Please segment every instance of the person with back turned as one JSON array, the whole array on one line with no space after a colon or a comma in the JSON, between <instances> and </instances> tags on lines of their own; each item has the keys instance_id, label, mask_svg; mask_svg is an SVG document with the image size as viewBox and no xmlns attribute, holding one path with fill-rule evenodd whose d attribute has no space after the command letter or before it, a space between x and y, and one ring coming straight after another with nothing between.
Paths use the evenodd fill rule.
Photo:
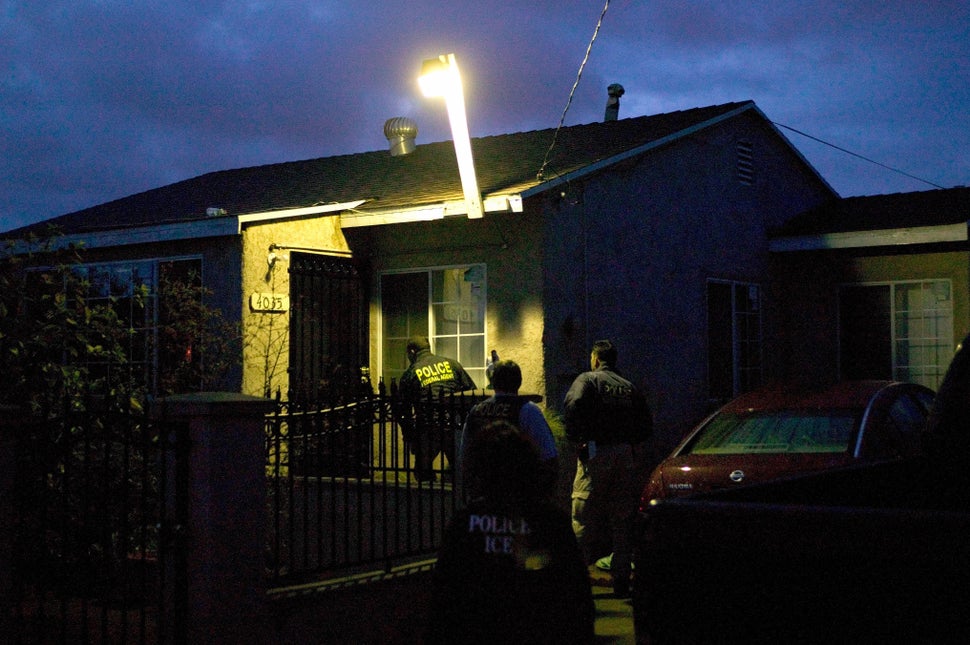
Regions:
<instances>
[{"instance_id":1,"label":"person with back turned","mask_svg":"<svg viewBox=\"0 0 970 645\"><path fill-rule=\"evenodd\" d=\"M558 472L558 452L552 431L541 409L527 397L518 394L522 381L521 367L512 360L502 359L494 363L491 382L495 392L493 396L475 405L468 414L458 445L457 470L461 481L465 479L466 454L469 446L474 442L488 423L498 420L506 421L517 427L535 446L540 455L541 479L544 487L552 494L556 483Z\"/></svg>"},{"instance_id":2,"label":"person with back turned","mask_svg":"<svg viewBox=\"0 0 970 645\"><path fill-rule=\"evenodd\" d=\"M546 497L541 481L540 457L534 443L512 424L501 419L485 424L465 452L469 504L456 512L444 534L433 574L426 637L426 644L585 644L594 642L595 608L587 569L566 512Z\"/></svg>"},{"instance_id":3,"label":"person with back turned","mask_svg":"<svg viewBox=\"0 0 970 645\"><path fill-rule=\"evenodd\" d=\"M629 381L616 371L617 349L610 340L599 340L593 344L590 356L590 371L584 372L576 378L565 396L564 405L564 419L567 436L580 447L572 495L573 528L589 565L613 548L611 571L615 595L624 597L630 594L633 535L639 491L637 487L646 453L645 442L652 432L652 418L645 396Z\"/></svg>"},{"instance_id":4,"label":"person with back turned","mask_svg":"<svg viewBox=\"0 0 970 645\"><path fill-rule=\"evenodd\" d=\"M400 403L397 416L404 438L415 457L415 476L418 481L434 481L436 477L433 468L433 462L439 453L443 453L451 467L455 468L455 429L447 415L433 414L434 406L430 404L443 394L475 389L475 383L457 360L433 354L428 339L422 336L409 338L406 348L409 366L400 378Z\"/></svg>"}]
</instances>

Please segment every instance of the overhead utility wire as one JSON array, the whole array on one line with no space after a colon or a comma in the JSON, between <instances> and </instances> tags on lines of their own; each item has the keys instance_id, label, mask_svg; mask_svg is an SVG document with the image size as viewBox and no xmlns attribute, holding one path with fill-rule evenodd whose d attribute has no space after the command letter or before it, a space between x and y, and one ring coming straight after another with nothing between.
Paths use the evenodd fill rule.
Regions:
<instances>
[{"instance_id":1,"label":"overhead utility wire","mask_svg":"<svg viewBox=\"0 0 970 645\"><path fill-rule=\"evenodd\" d=\"M941 189L945 188L944 187L929 181L889 166L833 144L808 134L786 125L775 122L771 122L775 125L784 128L818 142L868 162L913 179Z\"/></svg>"},{"instance_id":2,"label":"overhead utility wire","mask_svg":"<svg viewBox=\"0 0 970 645\"><path fill-rule=\"evenodd\" d=\"M607 0L600 16L580 67L575 81L570 93L559 123L554 134L553 140L545 155L542 165L537 174L537 179L541 181L544 177L544 172L549 160L549 157L556 144L559 132L563 126L565 118L581 78L583 70L589 58L593 44L596 39L606 13L609 7L609 0Z\"/></svg>"}]
</instances>

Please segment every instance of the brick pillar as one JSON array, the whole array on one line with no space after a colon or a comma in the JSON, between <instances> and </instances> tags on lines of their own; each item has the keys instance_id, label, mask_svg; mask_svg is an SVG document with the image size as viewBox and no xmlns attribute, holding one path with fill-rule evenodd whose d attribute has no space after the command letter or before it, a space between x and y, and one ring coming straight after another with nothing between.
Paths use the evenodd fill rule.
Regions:
<instances>
[{"instance_id":1,"label":"brick pillar","mask_svg":"<svg viewBox=\"0 0 970 645\"><path fill-rule=\"evenodd\" d=\"M156 416L179 425L188 433L187 514L185 526L179 528L185 547L185 591L183 612L188 643L252 643L265 616L265 580L263 568L266 518L264 415L273 409L274 401L242 394L217 392L175 396L162 399L156 409Z\"/></svg>"}]
</instances>

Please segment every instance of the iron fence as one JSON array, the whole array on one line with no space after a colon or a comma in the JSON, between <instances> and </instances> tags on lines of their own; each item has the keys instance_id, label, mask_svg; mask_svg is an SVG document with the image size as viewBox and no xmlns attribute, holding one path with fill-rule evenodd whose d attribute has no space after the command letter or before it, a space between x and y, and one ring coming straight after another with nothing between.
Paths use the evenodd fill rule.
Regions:
<instances>
[{"instance_id":1,"label":"iron fence","mask_svg":"<svg viewBox=\"0 0 970 645\"><path fill-rule=\"evenodd\" d=\"M377 393L367 391L353 399L307 408L282 402L266 420L268 501L267 570L274 584L284 584L337 577L355 569L389 570L404 559L433 554L440 544L442 533L459 502L450 459L456 436L469 409L485 396L467 393L428 397L411 403L380 386ZM431 444L444 448L433 462L434 480L418 481L409 441L405 441L400 424L402 413L421 417L420 431L431 435Z\"/></svg>"},{"instance_id":2,"label":"iron fence","mask_svg":"<svg viewBox=\"0 0 970 645\"><path fill-rule=\"evenodd\" d=\"M6 422L0 451L2 521L0 527L0 587L0 631L10 643L185 643L189 596L185 534L189 507L189 428L146 415L125 405L91 401L65 410L56 418ZM265 530L266 573L271 590L308 582L324 585L356 572L391 571L410 559L431 557L440 545L443 531L460 501L449 458L439 455L434 463L435 481L417 481L415 463L398 421L405 412L420 418L423 431L448 453L469 409L485 395L455 394L408 403L380 386L375 394L368 386L327 404L297 404L278 401L275 412L265 417L266 473L266 524L238 530ZM267 580L253 580L253 585L262 588Z\"/></svg>"},{"instance_id":3,"label":"iron fence","mask_svg":"<svg viewBox=\"0 0 970 645\"><path fill-rule=\"evenodd\" d=\"M166 528L179 520L168 515L166 499L176 494L168 474L173 464L178 432L131 410L108 406L102 401L89 401L65 411L57 418L17 422L10 443L12 465L9 535L11 561L6 586L12 632L4 637L15 643L153 643L179 640L170 630L179 630L176 612L178 592L170 582L174 555L167 542Z\"/></svg>"}]
</instances>

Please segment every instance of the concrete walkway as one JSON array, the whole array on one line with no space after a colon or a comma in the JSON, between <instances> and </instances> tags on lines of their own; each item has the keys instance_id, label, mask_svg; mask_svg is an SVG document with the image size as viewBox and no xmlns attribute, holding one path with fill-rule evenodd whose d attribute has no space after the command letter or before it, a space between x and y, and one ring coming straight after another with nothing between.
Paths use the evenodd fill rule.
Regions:
<instances>
[{"instance_id":1,"label":"concrete walkway","mask_svg":"<svg viewBox=\"0 0 970 645\"><path fill-rule=\"evenodd\" d=\"M420 643L426 621L430 587L430 573L420 573L373 584L368 584L323 594L308 593L272 603L265 618L265 630L254 634L254 643L270 645L344 645L348 644L415 645ZM609 574L590 566L590 576L596 609L595 634L597 643L626 645L635 643L631 600L614 598Z\"/></svg>"},{"instance_id":2,"label":"concrete walkway","mask_svg":"<svg viewBox=\"0 0 970 645\"><path fill-rule=\"evenodd\" d=\"M595 635L597 643L607 643L628 645L636 643L634 631L632 604L630 598L620 599L614 597L609 574L601 571L592 566L590 570L590 576L596 609Z\"/></svg>"}]
</instances>

